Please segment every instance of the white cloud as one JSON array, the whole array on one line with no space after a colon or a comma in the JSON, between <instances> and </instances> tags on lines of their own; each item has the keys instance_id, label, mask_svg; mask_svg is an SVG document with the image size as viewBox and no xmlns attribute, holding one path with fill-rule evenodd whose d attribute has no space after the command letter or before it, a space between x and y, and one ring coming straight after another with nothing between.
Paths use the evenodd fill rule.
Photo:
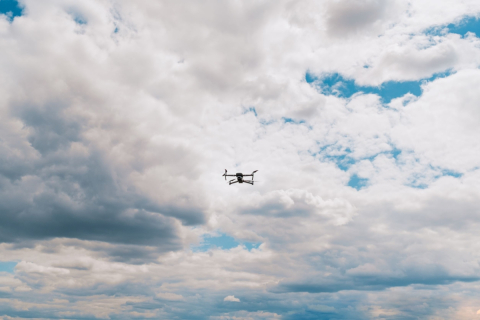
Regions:
<instances>
[{"instance_id":1,"label":"white cloud","mask_svg":"<svg viewBox=\"0 0 480 320\"><path fill-rule=\"evenodd\" d=\"M472 35L424 34L425 30L461 20L467 14L480 12L479 1L345 1L214 1L207 3L107 1L62 2L25 0L26 15L11 22L0 20L0 191L0 255L7 261L19 261L14 274L0 277L0 310L10 310L6 317L32 317L42 309L42 318L119 317L183 318L266 319L334 312L344 318L439 316L454 319L473 314L478 300L478 237L479 133L478 92L479 40ZM377 95L356 94L349 99L323 95L305 81L305 74L338 73L363 85L377 85L390 80L419 80L451 68L450 76L423 84L420 97L408 95L384 106ZM232 249L195 252L190 249L204 234L225 233L241 244ZM256 185L226 185L221 175L226 167L231 172L251 172L258 169ZM216 305L229 291L241 296L249 311L238 311L233 304ZM358 191L347 185L353 173L368 180L367 186ZM76 14L87 22L80 25L72 19ZM230 294L223 301L241 302ZM248 251L246 241L260 246Z\"/></svg>"},{"instance_id":2,"label":"white cloud","mask_svg":"<svg viewBox=\"0 0 480 320\"><path fill-rule=\"evenodd\" d=\"M179 301L184 300L184 297L181 295L173 293L167 292L160 292L156 294L156 297L167 300L172 301Z\"/></svg>"},{"instance_id":3,"label":"white cloud","mask_svg":"<svg viewBox=\"0 0 480 320\"><path fill-rule=\"evenodd\" d=\"M224 299L224 301L236 302L240 302L240 299L236 298L234 297L236 296L230 295L228 297L227 295Z\"/></svg>"},{"instance_id":4,"label":"white cloud","mask_svg":"<svg viewBox=\"0 0 480 320\"><path fill-rule=\"evenodd\" d=\"M334 36L346 36L358 34L362 34L365 30L369 31L375 27L378 27L379 22L387 16L388 9L394 5L395 1L378 1L374 0L368 1L345 0L343 1L333 1L329 2L327 14L327 29L329 33Z\"/></svg>"}]
</instances>

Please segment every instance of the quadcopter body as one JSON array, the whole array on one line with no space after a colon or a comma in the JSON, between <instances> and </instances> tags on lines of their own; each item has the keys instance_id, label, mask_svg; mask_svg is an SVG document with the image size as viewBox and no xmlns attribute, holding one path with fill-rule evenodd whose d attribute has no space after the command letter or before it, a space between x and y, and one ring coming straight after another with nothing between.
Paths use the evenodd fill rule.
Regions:
<instances>
[{"instance_id":1,"label":"quadcopter body","mask_svg":"<svg viewBox=\"0 0 480 320\"><path fill-rule=\"evenodd\" d=\"M254 185L254 173L258 171L258 170L253 171L252 174L249 174L237 173L234 175L228 175L227 173L227 169L225 169L225 173L223 175L225 178L226 181L227 177L235 177L235 178L230 180L229 183L229 185L236 183L247 183L253 185ZM252 177L251 180L247 180L243 177L249 177L251 176Z\"/></svg>"}]
</instances>

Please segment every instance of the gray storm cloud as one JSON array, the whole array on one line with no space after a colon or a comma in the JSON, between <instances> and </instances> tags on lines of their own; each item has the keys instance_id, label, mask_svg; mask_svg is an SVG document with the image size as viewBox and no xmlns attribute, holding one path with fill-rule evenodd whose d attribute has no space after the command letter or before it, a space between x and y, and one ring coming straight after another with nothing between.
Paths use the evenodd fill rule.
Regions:
<instances>
[{"instance_id":1,"label":"gray storm cloud","mask_svg":"<svg viewBox=\"0 0 480 320\"><path fill-rule=\"evenodd\" d=\"M69 32L55 35L41 29L33 31L28 23L22 23L23 16L9 26L14 29L18 23L18 34L12 37L8 52L2 59L2 65L16 66L16 69L7 71L10 76L5 78L1 146L2 150L0 195L1 201L1 241L6 242L32 241L60 237L128 244L154 244L162 251L177 250L182 248L177 222L188 225L203 224L205 220L202 209L178 200L159 202L136 188L129 177L134 172L142 173L151 166L148 161L153 157L164 168L183 164L181 171L195 175L191 151L179 145L164 140L159 144L135 135L135 124L127 123L120 114L125 102L122 98L110 102L108 97L121 89L103 87L108 80L97 73L93 83L82 70L92 68L93 59L87 52L77 52L75 43L60 40ZM41 40L32 42L33 51L22 51L21 46L35 32L41 35ZM57 19L73 32L79 26L67 15ZM164 174L182 174L173 168ZM163 190L157 190L165 199L170 196ZM117 110L111 113L106 109L107 105ZM52 63L53 56L57 56L57 63ZM93 44L85 40L85 46ZM33 5L32 16L36 13Z\"/></svg>"}]
</instances>

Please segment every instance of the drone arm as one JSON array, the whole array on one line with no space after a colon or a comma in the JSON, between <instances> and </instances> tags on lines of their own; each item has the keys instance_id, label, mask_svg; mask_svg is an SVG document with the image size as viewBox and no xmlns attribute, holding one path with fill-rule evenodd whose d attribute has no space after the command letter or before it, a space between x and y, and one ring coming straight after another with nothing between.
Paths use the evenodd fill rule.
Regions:
<instances>
[{"instance_id":1,"label":"drone arm","mask_svg":"<svg viewBox=\"0 0 480 320\"><path fill-rule=\"evenodd\" d=\"M226 181L226 177L232 177L236 177L236 175L229 175L228 176L227 171L225 168L225 173L221 176L224 176Z\"/></svg>"}]
</instances>

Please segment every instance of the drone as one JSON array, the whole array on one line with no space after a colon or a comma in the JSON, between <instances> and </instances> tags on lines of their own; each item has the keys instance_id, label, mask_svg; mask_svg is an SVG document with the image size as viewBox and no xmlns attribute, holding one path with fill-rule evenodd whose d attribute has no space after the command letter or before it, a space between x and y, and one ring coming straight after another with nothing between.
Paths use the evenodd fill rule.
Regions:
<instances>
[{"instance_id":1,"label":"drone","mask_svg":"<svg viewBox=\"0 0 480 320\"><path fill-rule=\"evenodd\" d=\"M227 173L227 169L225 169L225 173L221 176L224 176L226 181L227 177L236 177L236 178L229 181L229 185L236 183L248 183L252 185L254 185L254 173L258 171L258 170L253 171L252 174L249 174L237 173L234 175L228 175ZM252 178L252 180L244 180L244 177L248 177L251 176Z\"/></svg>"}]
</instances>

